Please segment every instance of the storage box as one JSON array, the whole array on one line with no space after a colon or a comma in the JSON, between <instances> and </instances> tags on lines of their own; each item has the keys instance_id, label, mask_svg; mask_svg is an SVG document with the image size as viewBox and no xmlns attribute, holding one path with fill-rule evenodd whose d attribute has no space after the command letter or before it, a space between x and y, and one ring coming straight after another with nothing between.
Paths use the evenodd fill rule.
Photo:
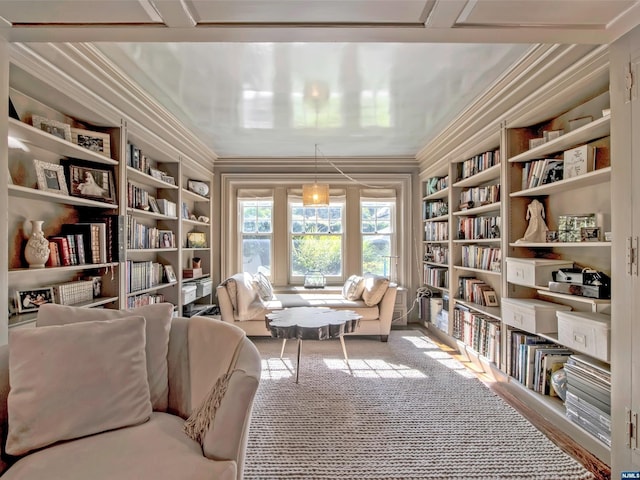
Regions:
<instances>
[{"instance_id":1,"label":"storage box","mask_svg":"<svg viewBox=\"0 0 640 480\"><path fill-rule=\"evenodd\" d=\"M185 304L195 301L197 297L197 289L195 285L186 285L182 287L182 303Z\"/></svg>"},{"instance_id":2,"label":"storage box","mask_svg":"<svg viewBox=\"0 0 640 480\"><path fill-rule=\"evenodd\" d=\"M582 312L571 312L557 311L558 333L558 342L570 348L598 359L606 362L610 362L610 339L611 317L602 313Z\"/></svg>"},{"instance_id":3,"label":"storage box","mask_svg":"<svg viewBox=\"0 0 640 480\"><path fill-rule=\"evenodd\" d=\"M190 269L183 269L183 278L197 278L202 276L203 272L202 268L192 268Z\"/></svg>"},{"instance_id":4,"label":"storage box","mask_svg":"<svg viewBox=\"0 0 640 480\"><path fill-rule=\"evenodd\" d=\"M507 273L507 281L515 284L533 287L538 286L547 286L548 283L553 280L552 276L552 272L561 268L573 268L573 263L569 261L531 258L520 258L506 257Z\"/></svg>"},{"instance_id":5,"label":"storage box","mask_svg":"<svg viewBox=\"0 0 640 480\"><path fill-rule=\"evenodd\" d=\"M557 321L556 312L561 311L570 311L571 307L535 299L524 299L502 298L502 321L506 324L526 331L532 333L552 333L557 332Z\"/></svg>"},{"instance_id":6,"label":"storage box","mask_svg":"<svg viewBox=\"0 0 640 480\"><path fill-rule=\"evenodd\" d=\"M212 279L203 279L195 282L196 286L196 297L202 297L208 295L212 293Z\"/></svg>"}]
</instances>

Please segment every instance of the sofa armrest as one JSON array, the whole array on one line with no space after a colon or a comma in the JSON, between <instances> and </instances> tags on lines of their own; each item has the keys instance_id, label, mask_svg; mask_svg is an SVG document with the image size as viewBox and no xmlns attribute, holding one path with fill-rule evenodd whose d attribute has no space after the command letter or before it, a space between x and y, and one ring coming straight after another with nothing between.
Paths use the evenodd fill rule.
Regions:
<instances>
[{"instance_id":1,"label":"sofa armrest","mask_svg":"<svg viewBox=\"0 0 640 480\"><path fill-rule=\"evenodd\" d=\"M229 323L234 323L235 320L233 306L227 289L225 285L218 285L216 289L216 293L222 321Z\"/></svg>"},{"instance_id":2,"label":"sofa armrest","mask_svg":"<svg viewBox=\"0 0 640 480\"><path fill-rule=\"evenodd\" d=\"M395 303L397 292L397 283L390 283L385 294L378 305L379 309L380 331L380 335L385 336L389 335L390 332Z\"/></svg>"}]
</instances>

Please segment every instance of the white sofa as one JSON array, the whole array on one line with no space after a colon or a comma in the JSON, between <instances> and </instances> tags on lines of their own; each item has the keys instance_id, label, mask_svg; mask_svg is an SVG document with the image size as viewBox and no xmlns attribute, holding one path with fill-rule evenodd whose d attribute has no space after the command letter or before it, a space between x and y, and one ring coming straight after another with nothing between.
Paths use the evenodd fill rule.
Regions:
<instances>
[{"instance_id":1,"label":"white sofa","mask_svg":"<svg viewBox=\"0 0 640 480\"><path fill-rule=\"evenodd\" d=\"M242 312L239 306L240 288L235 286L230 293L230 280L234 280L237 286L244 284L247 289L255 282L249 274L244 273L234 275L220 284L216 289L219 308L222 320L235 325L245 331L248 336L272 336L267 324L266 314L275 310L294 307L326 307L353 310L362 316L357 330L349 335L373 335L380 336L381 341L387 341L391 326L397 290L397 284L386 281L381 299L373 305L367 305L363 297L352 299L345 298L344 292L345 288L340 291L333 289L311 289L294 293L274 293L271 299L261 300L256 292L255 297L250 297L244 301L250 305Z\"/></svg>"},{"instance_id":2,"label":"white sofa","mask_svg":"<svg viewBox=\"0 0 640 480\"><path fill-rule=\"evenodd\" d=\"M172 304L156 304L129 311L85 309L55 305L41 307L37 327L12 332L9 345L0 347L0 433L2 437L2 457L0 464L1 479L38 480L99 480L103 479L156 480L241 480L252 406L260 375L260 357L255 347L242 331L223 322L206 317L171 318ZM185 421L196 410L194 417L210 419L197 425L197 435L184 433ZM106 355L107 363L98 361L104 343L115 344L115 354ZM115 339L111 329L125 327L133 320L138 331L123 330ZM211 416L207 413L208 399L223 397ZM132 382L130 376L136 365L142 369L142 381ZM126 347L136 335L138 339L135 349ZM117 369L129 376L118 382ZM94 392L102 388L110 389L108 396ZM24 349L36 340L41 348ZM41 374L33 374L32 359ZM126 419L118 425L113 423L118 416ZM143 349L130 358L129 350ZM113 405L120 403L115 414Z\"/></svg>"}]
</instances>

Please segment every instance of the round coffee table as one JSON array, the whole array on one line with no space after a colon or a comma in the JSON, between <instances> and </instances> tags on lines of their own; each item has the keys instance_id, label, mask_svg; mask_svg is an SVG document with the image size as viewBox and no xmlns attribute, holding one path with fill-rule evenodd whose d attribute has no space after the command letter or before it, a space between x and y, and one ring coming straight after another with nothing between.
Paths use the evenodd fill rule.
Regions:
<instances>
[{"instance_id":1,"label":"round coffee table","mask_svg":"<svg viewBox=\"0 0 640 480\"><path fill-rule=\"evenodd\" d=\"M287 339L298 338L296 373L296 382L298 384L302 340L322 340L336 338L340 339L345 360L348 365L348 358L344 341L343 334L355 331L359 323L361 316L352 310L338 310L325 307L292 307L286 309L274 311L266 315L268 324L272 337L283 339L280 358L282 358Z\"/></svg>"}]
</instances>

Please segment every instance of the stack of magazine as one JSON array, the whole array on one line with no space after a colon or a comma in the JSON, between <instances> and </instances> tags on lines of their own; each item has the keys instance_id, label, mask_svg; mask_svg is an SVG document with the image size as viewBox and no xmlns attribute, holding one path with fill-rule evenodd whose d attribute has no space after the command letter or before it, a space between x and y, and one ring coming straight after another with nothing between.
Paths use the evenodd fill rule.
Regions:
<instances>
[{"instance_id":1,"label":"stack of magazine","mask_svg":"<svg viewBox=\"0 0 640 480\"><path fill-rule=\"evenodd\" d=\"M611 373L608 365L584 355L572 355L564 366L567 375L566 414L569 419L583 428L607 445L611 447Z\"/></svg>"}]
</instances>

